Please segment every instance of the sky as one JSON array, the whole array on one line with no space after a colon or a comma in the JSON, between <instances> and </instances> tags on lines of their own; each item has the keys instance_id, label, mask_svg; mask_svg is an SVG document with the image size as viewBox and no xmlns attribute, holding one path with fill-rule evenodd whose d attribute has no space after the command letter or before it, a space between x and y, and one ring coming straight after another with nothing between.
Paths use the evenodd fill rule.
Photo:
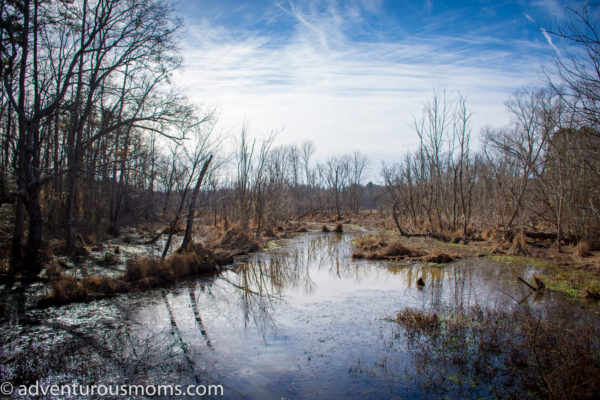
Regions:
<instances>
[{"instance_id":1,"label":"sky","mask_svg":"<svg viewBox=\"0 0 600 400\"><path fill-rule=\"evenodd\" d=\"M219 117L218 131L233 137L246 125L250 134L258 138L277 132L276 143L285 144L312 140L317 148L316 159L324 159L331 154L344 154L358 150L370 156L372 169L378 171L382 162L391 163L416 146L418 139L414 129L414 119L420 117L424 102L431 98L434 90L445 90L449 96L464 95L472 115L473 144L476 148L480 130L485 126L503 126L511 119L503 104L515 90L526 85L540 85L543 79L542 67L549 65L556 48L551 37L541 28L565 18L565 5L560 0L508 1L307 0L303 1L259 0L178 0L177 12L184 22L182 49L183 67L174 80L196 104L215 110Z\"/></svg>"}]
</instances>

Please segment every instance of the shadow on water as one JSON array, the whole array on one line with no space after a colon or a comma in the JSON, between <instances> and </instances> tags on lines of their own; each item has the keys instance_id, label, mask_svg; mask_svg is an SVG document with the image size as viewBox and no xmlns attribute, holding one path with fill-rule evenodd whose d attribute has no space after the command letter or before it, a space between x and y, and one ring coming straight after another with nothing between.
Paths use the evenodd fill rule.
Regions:
<instances>
[{"instance_id":1,"label":"shadow on water","mask_svg":"<svg viewBox=\"0 0 600 400\"><path fill-rule=\"evenodd\" d=\"M420 398L428 396L414 367L414 354L410 352L397 324L390 322L397 312L406 308L444 313L455 313L475 305L505 310L521 307L554 318L589 319L597 315L550 293L533 295L514 276L532 277L536 270L533 266L508 266L483 259L467 259L445 266L407 265L376 261L352 260L352 234L334 234L308 233L284 242L281 248L256 254L243 263L234 266L213 279L187 283L173 289L129 294L94 302L26 312L25 318L9 320L2 325L1 379L5 380L94 383L173 384L222 384L226 398ZM424 288L415 284L420 277L426 282ZM48 356L43 363L30 360Z\"/></svg>"}]
</instances>

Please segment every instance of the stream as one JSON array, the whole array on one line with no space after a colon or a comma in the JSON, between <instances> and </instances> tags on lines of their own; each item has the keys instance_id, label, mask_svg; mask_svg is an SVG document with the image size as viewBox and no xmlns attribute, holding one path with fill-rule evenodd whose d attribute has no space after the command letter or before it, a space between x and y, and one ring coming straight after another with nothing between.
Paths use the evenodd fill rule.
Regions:
<instances>
[{"instance_id":1,"label":"stream","mask_svg":"<svg viewBox=\"0 0 600 400\"><path fill-rule=\"evenodd\" d=\"M225 398L261 399L412 398L432 397L422 385L401 326L391 320L398 312L407 308L442 313L451 313L475 305L506 310L524 307L541 316L578 321L598 320L595 306L571 302L552 292L535 294L515 278L520 276L530 280L537 269L534 265L510 266L485 258L472 257L441 266L351 259L353 233L336 234L306 233L277 243L280 247L254 254L213 278L184 282L172 288L125 294L112 298L45 309L31 309L13 314L1 324L1 381L12 380L14 385L39 381L45 384L137 384L222 385ZM425 287L416 286L420 276L425 281Z\"/></svg>"}]
</instances>

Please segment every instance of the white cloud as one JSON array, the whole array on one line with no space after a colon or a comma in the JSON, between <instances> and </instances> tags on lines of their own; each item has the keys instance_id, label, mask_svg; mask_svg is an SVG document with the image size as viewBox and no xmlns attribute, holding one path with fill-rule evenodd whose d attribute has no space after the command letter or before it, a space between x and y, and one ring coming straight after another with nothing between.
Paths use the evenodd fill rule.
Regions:
<instances>
[{"instance_id":1,"label":"white cloud","mask_svg":"<svg viewBox=\"0 0 600 400\"><path fill-rule=\"evenodd\" d=\"M555 45L552 40L552 38L550 34L544 29L541 29L542 32L549 45L550 45L556 54L560 56L560 51Z\"/></svg>"},{"instance_id":2,"label":"white cloud","mask_svg":"<svg viewBox=\"0 0 600 400\"><path fill-rule=\"evenodd\" d=\"M373 165L378 167L380 159L391 160L415 144L417 139L411 127L413 118L420 114L423 102L429 99L435 87L467 94L473 114L474 134L486 124L499 125L509 120L502 104L515 88L536 81L539 64L533 57L522 56L518 61L506 50L498 49L481 53L472 51L469 46L481 46L487 43L496 43L497 39L481 37L448 38L444 37L407 38L401 42L359 42L349 40L344 32L362 17L353 11L348 15L343 7L334 5L321 14L311 7L300 8L292 2L280 6L294 22L294 31L290 39L282 44L273 44L272 38L249 33L243 39L205 21L190 28L190 38L184 48L185 69L176 78L194 100L218 105L221 111L220 124L236 132L246 118L252 134L260 136L283 127L277 142L299 142L305 139L314 140L320 155L358 150L376 155ZM369 6L377 10L376 1Z\"/></svg>"},{"instance_id":3,"label":"white cloud","mask_svg":"<svg viewBox=\"0 0 600 400\"><path fill-rule=\"evenodd\" d=\"M544 12L547 16L558 19L562 19L565 18L566 6L559 0L536 0L532 2L532 5ZM573 1L570 1L571 5L573 5Z\"/></svg>"}]
</instances>

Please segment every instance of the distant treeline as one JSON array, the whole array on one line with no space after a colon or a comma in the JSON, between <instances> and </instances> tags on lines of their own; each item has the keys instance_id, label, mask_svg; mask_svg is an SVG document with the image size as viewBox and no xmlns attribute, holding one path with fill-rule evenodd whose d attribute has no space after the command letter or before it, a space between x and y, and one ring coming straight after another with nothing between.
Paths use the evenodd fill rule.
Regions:
<instances>
[{"instance_id":1,"label":"distant treeline","mask_svg":"<svg viewBox=\"0 0 600 400\"><path fill-rule=\"evenodd\" d=\"M322 212L340 218L345 213L375 208L397 218L399 228L408 233L428 231L467 231L493 225L509 230L521 228L554 232L559 244L561 236L598 238L600 215L600 74L600 47L595 8L572 12L570 24L546 31L572 46L555 59L556 68L545 87L520 89L507 104L514 121L506 127L485 129L481 149L474 152L467 99L436 91L413 126L421 141L417 152L398 155L399 163L382 167L385 187L364 183L369 158L360 152L336 156L315 164L313 144L275 145L273 136L260 141L251 139L244 128L237 139L234 155L221 151L212 113L196 109L170 85L170 76L180 63L177 47L179 24L168 0L84 0L80 1L2 0L0 18L0 199L9 248L4 250L10 259L9 274L37 274L43 265L44 243L51 238L63 238L68 249L77 246L77 233L117 233L124 224L180 221L184 210L193 210L219 224L253 229L257 233L273 222ZM210 156L214 158L203 180L198 177ZM199 197L192 193L199 182L203 185Z\"/></svg>"}]
</instances>

